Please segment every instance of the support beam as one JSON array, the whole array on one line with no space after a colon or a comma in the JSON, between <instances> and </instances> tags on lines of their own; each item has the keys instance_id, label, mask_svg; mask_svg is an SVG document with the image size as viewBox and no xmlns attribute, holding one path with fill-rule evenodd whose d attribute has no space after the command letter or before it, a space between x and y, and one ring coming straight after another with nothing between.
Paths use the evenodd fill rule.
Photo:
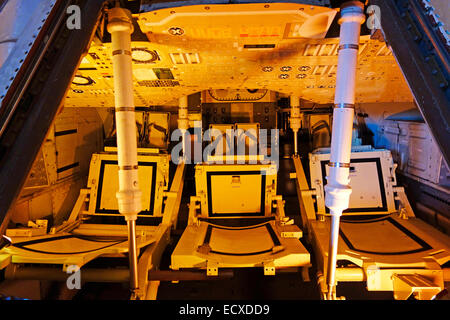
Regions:
<instances>
[{"instance_id":1,"label":"support beam","mask_svg":"<svg viewBox=\"0 0 450 320\"><path fill-rule=\"evenodd\" d=\"M182 135L182 142L183 158L187 157L186 156L186 133L189 128L188 109L188 96L184 96L179 99L178 125L178 129L181 131Z\"/></svg>"},{"instance_id":2,"label":"support beam","mask_svg":"<svg viewBox=\"0 0 450 320\"><path fill-rule=\"evenodd\" d=\"M130 267L130 285L133 298L138 288L138 271L136 237L136 223L137 215L141 210L141 192L139 188L138 177L137 145L133 83L131 49L131 35L133 31L131 12L125 9L116 7L108 11L108 24L107 28L112 37L112 59L114 72L115 106L117 139L118 161L119 189L116 195L118 200L119 212L125 217L128 227L129 259Z\"/></svg>"},{"instance_id":3,"label":"support beam","mask_svg":"<svg viewBox=\"0 0 450 320\"><path fill-rule=\"evenodd\" d=\"M158 292L159 284L159 280L153 281L149 281L149 274L158 271L163 253L170 241L170 225L162 224L158 226L158 230L155 234L155 242L145 248L143 253L140 255L138 264L139 282L139 288L135 297L136 300L155 300Z\"/></svg>"},{"instance_id":4,"label":"support beam","mask_svg":"<svg viewBox=\"0 0 450 320\"><path fill-rule=\"evenodd\" d=\"M316 217L312 195L313 195L313 190L311 190L306 177L301 161L300 157L293 157L293 160L296 174L295 175L296 181L297 195L299 202L302 221L302 226L304 230L309 230L309 225L308 220L316 220Z\"/></svg>"},{"instance_id":5,"label":"support beam","mask_svg":"<svg viewBox=\"0 0 450 320\"><path fill-rule=\"evenodd\" d=\"M435 22L436 16L432 17L432 11L424 8L428 5L426 1L412 0L371 0L371 4L379 6L381 15L380 21L383 34L392 51L410 89L416 103L435 140L448 164L450 164L450 109L449 105L450 93L450 54L444 40L445 36L441 33L444 28L440 28ZM443 2L448 4L448 0Z\"/></svg>"},{"instance_id":6,"label":"support beam","mask_svg":"<svg viewBox=\"0 0 450 320\"><path fill-rule=\"evenodd\" d=\"M298 96L291 96L290 99L291 108L290 123L291 128L294 134L294 155L297 156L298 154L298 132L301 126L300 107L300 100Z\"/></svg>"},{"instance_id":7,"label":"support beam","mask_svg":"<svg viewBox=\"0 0 450 320\"><path fill-rule=\"evenodd\" d=\"M38 35L28 57L24 61L20 72L16 75L5 96L1 101L0 126L3 133L0 138L0 235L6 230L11 212L11 208L16 200L26 180L27 176L58 111L66 95L66 91L70 84L83 55L86 51L101 16L104 0L83 0L75 3L81 7L82 29L69 30L66 25L66 7L76 1L57 2Z\"/></svg>"},{"instance_id":8,"label":"support beam","mask_svg":"<svg viewBox=\"0 0 450 320\"><path fill-rule=\"evenodd\" d=\"M336 277L335 277L339 232L339 223L343 210L348 208L351 191L349 184L349 176L352 134L355 98L356 70L359 43L360 27L365 20L364 11L364 5L358 1L348 1L341 6L341 17L338 21L340 25L340 37L337 72L336 77L335 106L333 114L333 126L329 167L329 174L327 178L325 204L330 210L331 218L329 252L328 257L327 280L328 290L327 299L334 299L335 295Z\"/></svg>"},{"instance_id":9,"label":"support beam","mask_svg":"<svg viewBox=\"0 0 450 320\"><path fill-rule=\"evenodd\" d=\"M6 280L34 280L67 281L68 274L62 271L61 268L49 267L20 267L16 265L11 265L6 269L5 276ZM214 277L207 276L206 271L194 271L154 270L148 271L148 281L199 281L203 280L208 281L221 280L233 278L234 274L232 270L220 270L218 276ZM83 282L116 283L125 283L129 281L129 270L125 269L114 269L110 268L106 269L98 268L86 268L81 270Z\"/></svg>"},{"instance_id":10,"label":"support beam","mask_svg":"<svg viewBox=\"0 0 450 320\"><path fill-rule=\"evenodd\" d=\"M178 166L174 177L172 180L170 191L166 192L167 199L165 205L164 214L162 223L168 225L172 226L172 229L176 229L178 219L178 215L183 191L185 171L186 166L185 162L181 162Z\"/></svg>"}]
</instances>

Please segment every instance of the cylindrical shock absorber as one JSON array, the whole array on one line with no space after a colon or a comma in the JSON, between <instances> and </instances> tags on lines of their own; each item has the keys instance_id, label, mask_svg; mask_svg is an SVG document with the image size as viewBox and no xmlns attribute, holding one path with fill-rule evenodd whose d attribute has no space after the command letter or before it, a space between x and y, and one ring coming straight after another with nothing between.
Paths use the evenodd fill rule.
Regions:
<instances>
[{"instance_id":1,"label":"cylindrical shock absorber","mask_svg":"<svg viewBox=\"0 0 450 320\"><path fill-rule=\"evenodd\" d=\"M298 132L301 126L300 107L300 100L298 96L291 96L290 99L291 110L290 121L290 125L292 130L294 134L294 155L297 156L298 154Z\"/></svg>"},{"instance_id":2,"label":"cylindrical shock absorber","mask_svg":"<svg viewBox=\"0 0 450 320\"><path fill-rule=\"evenodd\" d=\"M365 19L364 12L364 5L358 1L348 1L341 6L341 16L339 20L340 28L340 38L336 78L335 105L333 116L333 124L329 170L327 179L325 204L330 210L331 217L330 236L327 271L327 283L328 287L327 298L331 299L335 298L335 291L336 281L335 277L338 245L340 217L343 211L348 208L351 191L349 184L349 173L353 122L355 98L355 88L356 68L359 44L360 28Z\"/></svg>"},{"instance_id":3,"label":"cylindrical shock absorber","mask_svg":"<svg viewBox=\"0 0 450 320\"><path fill-rule=\"evenodd\" d=\"M182 135L182 146L183 158L186 158L186 133L189 128L188 111L188 96L182 96L179 100L178 124L178 129L181 131Z\"/></svg>"},{"instance_id":4,"label":"cylindrical shock absorber","mask_svg":"<svg viewBox=\"0 0 450 320\"><path fill-rule=\"evenodd\" d=\"M128 227L129 257L130 269L130 284L133 297L134 297L138 288L137 259L136 234L136 223L137 215L141 210L141 192L139 188L138 179L137 143L136 134L135 109L133 91L132 60L131 55L131 35L133 31L132 19L130 11L117 7L108 10L108 24L107 28L112 37L112 60L114 72L115 106L117 141L119 185L119 190L116 194L118 201L119 212L125 217Z\"/></svg>"}]
</instances>

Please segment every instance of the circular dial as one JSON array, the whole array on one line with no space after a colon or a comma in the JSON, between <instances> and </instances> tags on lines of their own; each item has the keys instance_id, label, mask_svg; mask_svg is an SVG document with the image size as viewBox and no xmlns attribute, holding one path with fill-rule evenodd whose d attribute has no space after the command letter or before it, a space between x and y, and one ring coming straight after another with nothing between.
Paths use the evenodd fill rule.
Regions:
<instances>
[{"instance_id":1,"label":"circular dial","mask_svg":"<svg viewBox=\"0 0 450 320\"><path fill-rule=\"evenodd\" d=\"M266 89L216 89L212 90L208 90L209 95L215 100L220 101L256 101L261 99L267 94L268 90Z\"/></svg>"},{"instance_id":2,"label":"circular dial","mask_svg":"<svg viewBox=\"0 0 450 320\"><path fill-rule=\"evenodd\" d=\"M148 49L137 48L133 48L132 51L132 58L134 62L143 63L148 63L153 62L158 59L156 52L148 50Z\"/></svg>"},{"instance_id":3,"label":"circular dial","mask_svg":"<svg viewBox=\"0 0 450 320\"><path fill-rule=\"evenodd\" d=\"M72 82L73 84L81 86L85 86L90 85L94 83L94 79L93 81L90 77L79 75L75 75Z\"/></svg>"}]
</instances>

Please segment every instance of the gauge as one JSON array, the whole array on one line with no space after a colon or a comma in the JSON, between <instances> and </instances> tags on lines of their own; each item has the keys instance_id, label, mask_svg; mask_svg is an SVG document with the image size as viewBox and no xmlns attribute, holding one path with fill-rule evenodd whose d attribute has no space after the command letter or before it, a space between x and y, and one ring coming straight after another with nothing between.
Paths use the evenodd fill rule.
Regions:
<instances>
[{"instance_id":1,"label":"gauge","mask_svg":"<svg viewBox=\"0 0 450 320\"><path fill-rule=\"evenodd\" d=\"M155 51L151 51L145 48L133 48L132 51L132 55L131 55L134 62L139 63L150 63L155 61L159 58L156 52Z\"/></svg>"},{"instance_id":2,"label":"gauge","mask_svg":"<svg viewBox=\"0 0 450 320\"><path fill-rule=\"evenodd\" d=\"M73 80L72 83L76 85L85 86L90 85L94 83L94 81L92 78L85 76L79 75L75 75Z\"/></svg>"},{"instance_id":3,"label":"gauge","mask_svg":"<svg viewBox=\"0 0 450 320\"><path fill-rule=\"evenodd\" d=\"M266 89L216 89L214 90L208 90L209 95L216 101L256 101L261 99L267 94L268 90Z\"/></svg>"}]
</instances>

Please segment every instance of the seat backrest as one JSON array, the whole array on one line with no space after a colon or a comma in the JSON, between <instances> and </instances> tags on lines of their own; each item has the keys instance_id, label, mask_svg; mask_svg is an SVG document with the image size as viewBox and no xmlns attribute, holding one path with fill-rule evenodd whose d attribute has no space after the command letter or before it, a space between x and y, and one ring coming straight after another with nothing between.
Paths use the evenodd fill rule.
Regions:
<instances>
[{"instance_id":1,"label":"seat backrest","mask_svg":"<svg viewBox=\"0 0 450 320\"><path fill-rule=\"evenodd\" d=\"M222 156L227 154L231 152L234 147L234 134L235 126L231 124L213 124L209 126L211 137L211 143L218 143L214 150L214 155L218 156Z\"/></svg>"},{"instance_id":2,"label":"seat backrest","mask_svg":"<svg viewBox=\"0 0 450 320\"><path fill-rule=\"evenodd\" d=\"M277 173L275 164L200 164L196 166L195 175L196 193L201 199L201 217L206 218L245 217L262 217L271 215L272 207L272 199L275 197L277 188Z\"/></svg>"},{"instance_id":3,"label":"seat backrest","mask_svg":"<svg viewBox=\"0 0 450 320\"><path fill-rule=\"evenodd\" d=\"M385 214L396 212L393 188L396 184L395 169L391 153L389 150L381 149L374 149L369 146L352 147L350 166L350 184L352 191L350 198L349 208L342 213L345 215L362 215ZM324 198L325 194L324 190L324 186L327 182L326 177L329 171L328 163L330 159L330 148L323 148L315 151L309 155L310 165L310 174L311 188L316 190L317 214L325 215L329 214L329 210L325 205Z\"/></svg>"},{"instance_id":4,"label":"seat backrest","mask_svg":"<svg viewBox=\"0 0 450 320\"><path fill-rule=\"evenodd\" d=\"M256 155L258 151L260 124L258 123L238 123L234 124L212 124L209 128L211 131L211 141L217 143L214 154L216 156L223 156L229 153L242 156L251 154Z\"/></svg>"},{"instance_id":5,"label":"seat backrest","mask_svg":"<svg viewBox=\"0 0 450 320\"><path fill-rule=\"evenodd\" d=\"M90 165L88 187L90 190L90 196L88 214L95 215L120 216L116 194L119 189L118 170L118 158L117 153L111 152L93 154ZM167 154L157 154L147 153L141 147L138 151L138 168L139 186L142 193L142 210L138 216L149 216L158 217L162 216L163 192L167 190L168 186L169 172L169 164L170 156Z\"/></svg>"},{"instance_id":6,"label":"seat backrest","mask_svg":"<svg viewBox=\"0 0 450 320\"><path fill-rule=\"evenodd\" d=\"M166 112L142 111L138 111L135 113L137 126L138 136L138 145L142 147L147 147L156 148L164 150L168 150L169 139L170 113Z\"/></svg>"},{"instance_id":7,"label":"seat backrest","mask_svg":"<svg viewBox=\"0 0 450 320\"><path fill-rule=\"evenodd\" d=\"M258 152L259 135L260 127L259 123L236 123L235 126L237 132L236 137L236 142L239 149L240 144L245 145L245 150L244 148L246 154L257 154Z\"/></svg>"}]
</instances>

